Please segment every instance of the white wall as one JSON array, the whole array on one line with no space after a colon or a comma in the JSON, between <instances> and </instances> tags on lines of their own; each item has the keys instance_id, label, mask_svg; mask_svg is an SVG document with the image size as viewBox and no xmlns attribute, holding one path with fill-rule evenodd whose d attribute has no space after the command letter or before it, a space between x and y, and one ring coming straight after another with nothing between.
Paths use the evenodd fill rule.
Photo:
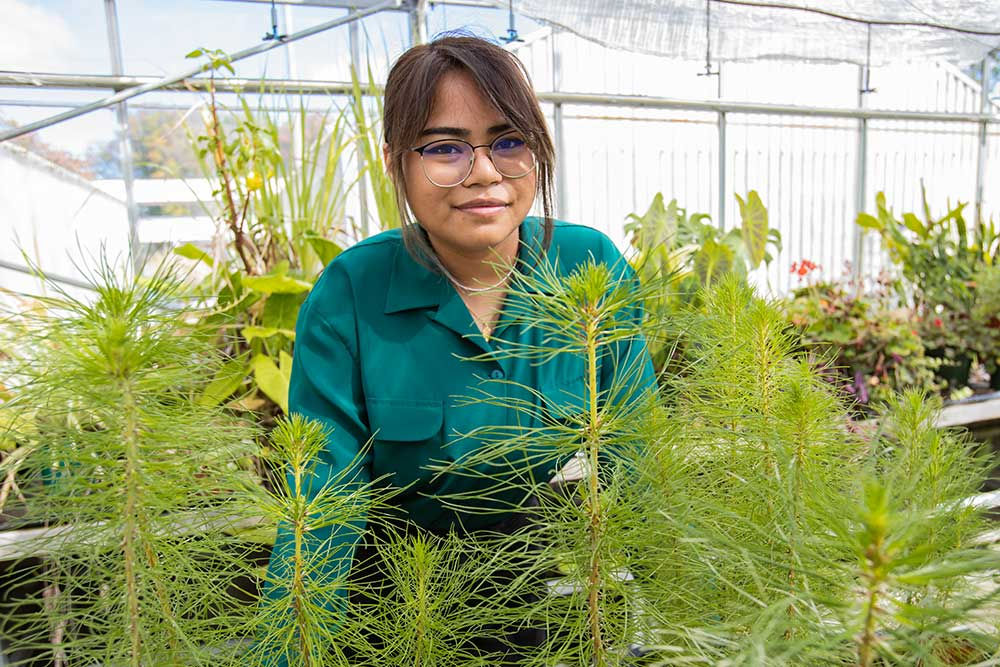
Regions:
<instances>
[{"instance_id":1,"label":"white wall","mask_svg":"<svg viewBox=\"0 0 1000 667\"><path fill-rule=\"evenodd\" d=\"M26 264L22 251L44 271L75 279L85 279L83 269L94 264L94 259L103 255L112 260L126 261L128 256L128 218L125 204L90 184L87 180L8 142L0 143L0 260L22 266ZM29 275L0 267L0 287L14 291L39 294L44 290L40 281Z\"/></svg>"}]
</instances>

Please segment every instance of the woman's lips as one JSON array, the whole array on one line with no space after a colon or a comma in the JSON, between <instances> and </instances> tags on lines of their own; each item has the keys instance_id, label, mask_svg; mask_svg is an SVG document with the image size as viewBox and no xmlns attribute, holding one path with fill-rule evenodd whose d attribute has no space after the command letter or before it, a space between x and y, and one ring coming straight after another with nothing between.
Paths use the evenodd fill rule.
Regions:
<instances>
[{"instance_id":1,"label":"woman's lips","mask_svg":"<svg viewBox=\"0 0 1000 667\"><path fill-rule=\"evenodd\" d=\"M456 207L461 211L478 216L491 216L501 212L509 205L505 203L497 200L486 200L482 201L473 201Z\"/></svg>"}]
</instances>

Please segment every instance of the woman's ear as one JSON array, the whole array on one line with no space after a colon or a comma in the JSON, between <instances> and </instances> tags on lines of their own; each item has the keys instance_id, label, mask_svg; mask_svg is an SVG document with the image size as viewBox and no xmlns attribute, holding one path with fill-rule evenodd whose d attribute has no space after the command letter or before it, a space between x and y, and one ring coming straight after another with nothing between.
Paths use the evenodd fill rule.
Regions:
<instances>
[{"instance_id":1,"label":"woman's ear","mask_svg":"<svg viewBox=\"0 0 1000 667\"><path fill-rule=\"evenodd\" d=\"M392 172L392 159L388 143L383 143L382 148L383 163L384 165L385 173L391 176Z\"/></svg>"}]
</instances>

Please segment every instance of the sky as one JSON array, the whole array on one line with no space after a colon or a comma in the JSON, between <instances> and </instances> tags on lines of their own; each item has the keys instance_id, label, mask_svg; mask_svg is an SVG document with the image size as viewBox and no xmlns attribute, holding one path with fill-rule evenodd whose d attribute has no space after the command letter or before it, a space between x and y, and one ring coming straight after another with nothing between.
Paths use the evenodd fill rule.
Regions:
<instances>
[{"instance_id":1,"label":"sky","mask_svg":"<svg viewBox=\"0 0 1000 667\"><path fill-rule=\"evenodd\" d=\"M161 77L192 66L185 54L202 47L234 52L260 43L271 25L269 4L217 0L117 0L125 74ZM111 65L103 0L1 0L4 27L0 31L0 70L49 73L111 74ZM346 80L349 60L347 28L336 28L238 63L237 75L256 78L267 72L270 77L283 78L291 72L296 78L319 80ZM58 113L64 108L13 106L9 101L81 104L108 96L110 91L54 91L28 88L0 88L0 114L23 124ZM116 121L112 111L98 111L40 131L42 140L80 155L89 144L112 137ZM367 37L369 59L378 65L397 57L409 40L406 14L399 12L386 12L364 20L361 33ZM435 5L429 13L429 34L466 26L481 34L506 35L508 14L500 10ZM316 7L290 7L287 26L285 11L279 11L279 31L289 33L347 14L345 10ZM525 35L541 26L525 17L516 17L518 28ZM178 96L159 94L135 99L168 101Z\"/></svg>"}]
</instances>

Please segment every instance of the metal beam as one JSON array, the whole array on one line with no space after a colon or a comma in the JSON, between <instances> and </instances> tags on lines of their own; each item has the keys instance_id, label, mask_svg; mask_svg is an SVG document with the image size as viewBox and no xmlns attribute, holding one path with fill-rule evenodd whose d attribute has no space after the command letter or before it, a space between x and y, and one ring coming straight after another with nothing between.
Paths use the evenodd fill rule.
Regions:
<instances>
[{"instance_id":1,"label":"metal beam","mask_svg":"<svg viewBox=\"0 0 1000 667\"><path fill-rule=\"evenodd\" d=\"M157 80L151 83L126 89L109 97L39 121L5 131L0 132L0 141L14 138L99 109L105 108L150 91L159 90L171 84L175 84L207 71L207 65L201 65ZM281 41L269 41L240 51L231 55L230 60L234 62L265 52L286 44L351 22L386 9L398 7L401 0L383 0L368 8L328 21L290 35Z\"/></svg>"},{"instance_id":2,"label":"metal beam","mask_svg":"<svg viewBox=\"0 0 1000 667\"><path fill-rule=\"evenodd\" d=\"M717 221L718 230L725 232L726 216L726 203L728 199L727 192L726 164L727 150L727 115L725 111L719 111L718 116L718 197L719 211Z\"/></svg>"},{"instance_id":3,"label":"metal beam","mask_svg":"<svg viewBox=\"0 0 1000 667\"><path fill-rule=\"evenodd\" d=\"M409 18L410 40L411 46L416 45L428 43L428 24L427 20L428 6L427 0L407 0L407 4L409 12Z\"/></svg>"},{"instance_id":4,"label":"metal beam","mask_svg":"<svg viewBox=\"0 0 1000 667\"><path fill-rule=\"evenodd\" d=\"M556 217L564 219L568 216L568 204L567 181L565 162L565 145L564 114L562 104L558 101L553 104L553 138L556 153L555 178L556 200ZM551 51L552 73L552 87L557 92L561 86L562 71L561 66L561 55L556 46L557 33L553 30L549 42Z\"/></svg>"},{"instance_id":5,"label":"metal beam","mask_svg":"<svg viewBox=\"0 0 1000 667\"><path fill-rule=\"evenodd\" d=\"M353 10L366 8L375 4L377 0L275 0L276 4L283 5L321 7ZM491 0L433 0L433 4L438 5L459 6L494 9L500 7L502 3ZM232 2L270 4L272 0L226 0ZM406 7L389 8L390 11L408 11ZM217 0L207 0L213 2Z\"/></svg>"},{"instance_id":6,"label":"metal beam","mask_svg":"<svg viewBox=\"0 0 1000 667\"><path fill-rule=\"evenodd\" d=\"M981 122L1000 123L1000 115L973 113L956 113L810 107L788 105L744 103L714 100L685 100L669 98L627 95L539 92L538 99L543 102L599 106L618 106L642 108L673 109L691 111L784 115L837 118L862 118L884 120L933 121L977 123Z\"/></svg>"},{"instance_id":7,"label":"metal beam","mask_svg":"<svg viewBox=\"0 0 1000 667\"><path fill-rule=\"evenodd\" d=\"M29 275L40 279L94 291L95 287L91 284L81 280L18 264L13 263L0 259L0 269L5 269Z\"/></svg>"},{"instance_id":8,"label":"metal beam","mask_svg":"<svg viewBox=\"0 0 1000 667\"><path fill-rule=\"evenodd\" d=\"M810 117L912 121L926 121L1000 124L1000 115L988 113L959 113L813 107L786 105L745 103L714 100L686 100L662 97L542 91L536 94L542 103L681 110L720 113L783 115ZM5 87L129 90L163 80L152 77L93 75L44 74L0 70L0 88ZM258 92L269 93L300 92L306 94L351 94L351 82L294 81L275 79L216 78L215 87L218 92ZM208 90L209 80L205 78L188 78L160 84L156 90L171 91Z\"/></svg>"},{"instance_id":9,"label":"metal beam","mask_svg":"<svg viewBox=\"0 0 1000 667\"><path fill-rule=\"evenodd\" d=\"M116 117L119 135L121 167L124 186L129 235L129 252L133 268L138 273L140 266L140 247L138 233L138 208L134 195L134 168L130 138L130 128L127 103L123 101L116 105ZM122 47L117 15L116 0L105 0L105 16L112 69L113 75L121 75L124 69L123 64Z\"/></svg>"},{"instance_id":10,"label":"metal beam","mask_svg":"<svg viewBox=\"0 0 1000 667\"><path fill-rule=\"evenodd\" d=\"M858 125L858 138L856 150L855 207L856 214L863 212L866 204L867 190L868 117L860 117ZM853 253L853 275L855 279L856 289L859 293L863 289L862 284L863 255L864 243L864 230L856 223L853 227L854 234ZM864 67L859 66L858 105L859 109L864 107L865 103L866 73Z\"/></svg>"},{"instance_id":11,"label":"metal beam","mask_svg":"<svg viewBox=\"0 0 1000 667\"><path fill-rule=\"evenodd\" d=\"M983 192L988 152L987 148L988 134L988 123L981 120L978 130L978 138L976 150L977 162L977 167L974 198L974 221L978 223L983 217ZM980 109L981 114L987 114L990 108L988 85L989 69L988 60L984 59L980 65L981 74Z\"/></svg>"},{"instance_id":12,"label":"metal beam","mask_svg":"<svg viewBox=\"0 0 1000 667\"><path fill-rule=\"evenodd\" d=\"M82 89L100 89L120 91L148 85L162 80L156 77L99 75L46 74L0 71L0 88L6 87ZM329 82L310 80L269 79L265 80L228 77L214 79L214 86L217 92L298 93L326 95L333 94L349 94L353 88L350 82ZM160 85L159 91L176 92L207 91L212 83L206 78L191 78ZM57 106L71 106L68 104L61 104Z\"/></svg>"}]
</instances>

